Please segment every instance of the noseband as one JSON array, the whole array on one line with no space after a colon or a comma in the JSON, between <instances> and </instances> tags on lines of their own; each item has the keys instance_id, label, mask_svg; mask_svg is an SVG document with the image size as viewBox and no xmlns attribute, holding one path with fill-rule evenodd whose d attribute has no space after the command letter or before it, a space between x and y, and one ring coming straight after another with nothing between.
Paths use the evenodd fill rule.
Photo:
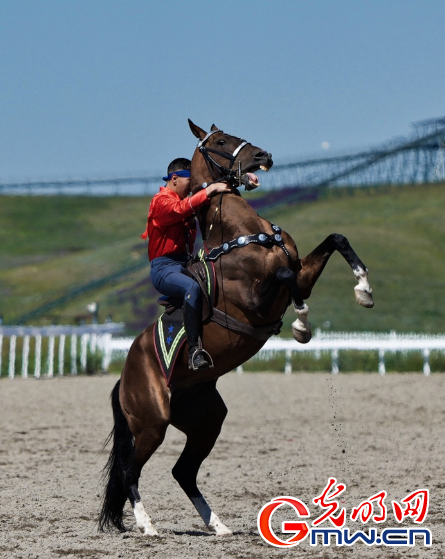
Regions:
<instances>
[{"instance_id":1,"label":"noseband","mask_svg":"<svg viewBox=\"0 0 445 559\"><path fill-rule=\"evenodd\" d=\"M236 186L238 182L236 175L236 171L233 170L233 166L239 153L246 145L250 145L250 143L242 139L240 145L236 148L232 154L227 153L206 147L205 144L212 135L218 132L224 133L220 130L215 130L210 132L198 143L197 147L203 156L209 171L214 181L219 180L228 182L231 187ZM230 161L230 167L225 167L217 162L215 160L210 154L211 153L218 155ZM215 173L215 168L222 174L218 177Z\"/></svg>"}]
</instances>

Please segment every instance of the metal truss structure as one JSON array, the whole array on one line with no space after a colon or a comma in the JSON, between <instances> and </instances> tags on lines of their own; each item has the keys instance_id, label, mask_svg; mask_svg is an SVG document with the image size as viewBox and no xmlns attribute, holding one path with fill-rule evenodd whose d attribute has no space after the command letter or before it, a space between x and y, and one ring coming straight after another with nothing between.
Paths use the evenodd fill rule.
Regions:
<instances>
[{"instance_id":1,"label":"metal truss structure","mask_svg":"<svg viewBox=\"0 0 445 559\"><path fill-rule=\"evenodd\" d=\"M271 190L294 187L324 187L347 186L354 187L379 185L445 182L445 117L415 122L413 134L407 138L398 138L375 148L355 153L296 161L274 166L267 175L261 174L262 189ZM50 181L0 182L0 194L11 194L82 195L99 196L119 195L126 196L151 195L158 191L161 181L158 176L128 176L123 177Z\"/></svg>"},{"instance_id":2,"label":"metal truss structure","mask_svg":"<svg viewBox=\"0 0 445 559\"><path fill-rule=\"evenodd\" d=\"M445 182L445 117L418 122L414 126L414 134L408 138L399 138L376 148L355 153L295 162L277 166L262 182L262 186L269 189L286 187L348 186L352 187L378 185Z\"/></svg>"}]
</instances>

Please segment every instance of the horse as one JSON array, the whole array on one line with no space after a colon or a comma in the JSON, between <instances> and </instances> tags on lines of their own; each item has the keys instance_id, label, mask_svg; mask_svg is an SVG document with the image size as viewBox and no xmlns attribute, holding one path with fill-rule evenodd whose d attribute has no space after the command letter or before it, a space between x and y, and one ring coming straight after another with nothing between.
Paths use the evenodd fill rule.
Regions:
<instances>
[{"instance_id":1,"label":"horse","mask_svg":"<svg viewBox=\"0 0 445 559\"><path fill-rule=\"evenodd\" d=\"M186 444L172 470L173 476L190 500L210 531L220 536L233 534L210 507L197 486L197 476L201 465L214 446L227 413L227 408L216 387L218 378L242 364L257 353L271 335L278 332L285 310L292 302L298 318L292 323L293 335L298 342L307 343L312 336L306 301L332 253L337 250L349 264L358 283L354 288L356 301L364 307L373 307L372 291L368 282L368 271L345 237L339 234L331 234L307 256L300 258L295 243L289 234L257 215L238 190L244 184L247 190L258 186L257 170L269 171L273 164L271 154L237 137L225 133L213 124L208 133L189 120L190 130L199 141L191 162L191 189L192 193L213 181L227 181L232 191L211 198L209 205L199 212L198 219L207 255L213 255L218 288L213 311L220 320L204 322L202 335L203 345L213 358L214 367L206 371L188 370L188 346L184 346L175 364L169 387L157 359L153 339L153 323L133 341L121 375L111 394L114 426L105 444L112 439L113 444L104 472L105 489L98 522L100 530L127 530L123 521L125 503L128 498L133 510L137 526L145 536L154 536L158 533L143 505L138 488L141 470L163 441L168 426L172 425L186 435Z\"/></svg>"}]
</instances>

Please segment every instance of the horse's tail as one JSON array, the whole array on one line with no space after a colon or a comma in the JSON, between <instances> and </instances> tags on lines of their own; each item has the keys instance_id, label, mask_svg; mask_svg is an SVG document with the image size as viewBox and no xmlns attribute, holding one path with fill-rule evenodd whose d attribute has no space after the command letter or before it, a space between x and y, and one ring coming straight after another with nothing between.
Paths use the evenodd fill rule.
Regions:
<instances>
[{"instance_id":1,"label":"horse's tail","mask_svg":"<svg viewBox=\"0 0 445 559\"><path fill-rule=\"evenodd\" d=\"M134 451L133 437L130 430L126 419L122 411L119 400L120 379L115 386L111 394L111 400L114 419L114 426L104 444L104 448L113 438L113 444L108 461L103 470L102 475L106 485L103 496L102 508L99 517L98 524L101 531L109 530L115 527L122 532L126 530L123 520L123 511L127 499L127 495L124 483L126 466Z\"/></svg>"}]
</instances>

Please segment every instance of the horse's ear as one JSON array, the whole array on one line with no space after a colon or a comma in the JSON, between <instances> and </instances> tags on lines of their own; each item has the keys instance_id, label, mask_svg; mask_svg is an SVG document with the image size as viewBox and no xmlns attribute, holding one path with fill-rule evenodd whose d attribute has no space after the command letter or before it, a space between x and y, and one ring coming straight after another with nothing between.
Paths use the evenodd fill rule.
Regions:
<instances>
[{"instance_id":1,"label":"horse's ear","mask_svg":"<svg viewBox=\"0 0 445 559\"><path fill-rule=\"evenodd\" d=\"M189 119L188 118L188 122L191 130L195 137L196 137L201 140L208 134L202 129L196 125Z\"/></svg>"},{"instance_id":2,"label":"horse's ear","mask_svg":"<svg viewBox=\"0 0 445 559\"><path fill-rule=\"evenodd\" d=\"M211 129L211 131L215 131L220 129L214 124L212 124Z\"/></svg>"}]
</instances>

